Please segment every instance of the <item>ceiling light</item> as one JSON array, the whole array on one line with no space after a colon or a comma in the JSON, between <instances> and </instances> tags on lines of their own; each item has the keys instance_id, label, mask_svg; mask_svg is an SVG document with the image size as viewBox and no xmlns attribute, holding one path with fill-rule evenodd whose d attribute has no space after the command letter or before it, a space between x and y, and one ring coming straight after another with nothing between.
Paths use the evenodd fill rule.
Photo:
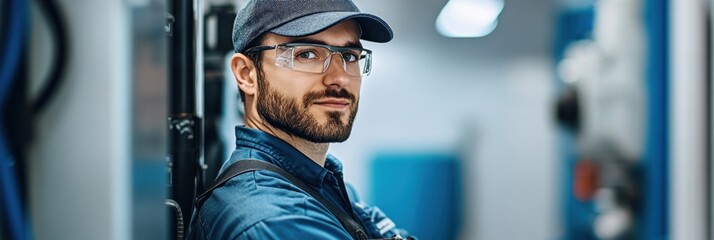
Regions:
<instances>
[{"instance_id":1,"label":"ceiling light","mask_svg":"<svg viewBox=\"0 0 714 240\"><path fill-rule=\"evenodd\" d=\"M436 20L436 28L439 33L447 37L463 38L468 37L482 37L488 35L495 29L498 21L498 17L503 9L504 4L503 0L450 0L444 7Z\"/></svg>"}]
</instances>

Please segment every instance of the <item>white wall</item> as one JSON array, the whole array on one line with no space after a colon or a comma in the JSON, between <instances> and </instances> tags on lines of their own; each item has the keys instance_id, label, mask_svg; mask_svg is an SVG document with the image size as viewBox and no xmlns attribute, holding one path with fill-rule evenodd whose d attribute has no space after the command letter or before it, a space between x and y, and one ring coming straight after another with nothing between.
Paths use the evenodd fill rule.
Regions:
<instances>
[{"instance_id":1,"label":"white wall","mask_svg":"<svg viewBox=\"0 0 714 240\"><path fill-rule=\"evenodd\" d=\"M65 77L66 81L46 112L39 116L36 126L33 146L30 150L30 190L32 227L35 239L129 239L129 170L128 142L129 122L128 106L130 93L129 88L128 48L129 36L127 21L127 8L124 1L78 1L64 0L58 4L65 12L70 39L71 53ZM32 33L30 73L33 89L43 84L48 68L51 46L45 22L35 7Z\"/></svg>"},{"instance_id":2,"label":"white wall","mask_svg":"<svg viewBox=\"0 0 714 240\"><path fill-rule=\"evenodd\" d=\"M347 180L353 183L362 195L368 195L369 175L367 171L371 155L380 150L435 150L468 151L470 156L465 163L465 220L461 239L497 240L502 239L555 239L559 233L558 187L560 183L552 114L555 95L551 55L551 28L555 22L554 3L547 1L533 1L521 0L507 1L497 29L489 37L478 39L449 39L439 36L434 28L434 21L440 9L446 1L419 1L399 0L389 1L364 0L356 2L362 10L383 17L395 30L395 40L386 44L366 43L366 47L373 50L375 57L373 74L363 81L360 109L351 138L345 143L333 145L330 150L344 162Z\"/></svg>"}]
</instances>

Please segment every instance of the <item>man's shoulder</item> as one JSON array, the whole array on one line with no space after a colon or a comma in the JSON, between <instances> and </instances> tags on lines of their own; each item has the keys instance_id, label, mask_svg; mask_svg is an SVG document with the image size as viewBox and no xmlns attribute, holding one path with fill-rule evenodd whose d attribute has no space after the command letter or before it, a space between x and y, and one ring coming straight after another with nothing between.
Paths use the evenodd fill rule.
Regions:
<instances>
[{"instance_id":1,"label":"man's shoulder","mask_svg":"<svg viewBox=\"0 0 714 240\"><path fill-rule=\"evenodd\" d=\"M306 196L286 186L289 182L270 172L260 170L241 174L230 179L222 186L215 189L207 198L198 212L201 227L207 232L227 234L237 234L264 220L287 215L304 215Z\"/></svg>"},{"instance_id":2,"label":"man's shoulder","mask_svg":"<svg viewBox=\"0 0 714 240\"><path fill-rule=\"evenodd\" d=\"M287 180L275 173L264 170L258 170L241 174L230 179L222 186L214 190L204 203L201 212L206 214L217 215L228 212L232 215L239 214L237 215L262 216L268 217L288 214L298 214L304 211L304 205L307 195L294 186Z\"/></svg>"},{"instance_id":3,"label":"man's shoulder","mask_svg":"<svg viewBox=\"0 0 714 240\"><path fill-rule=\"evenodd\" d=\"M326 224L335 225L329 213L320 208L317 202L287 180L275 173L263 169L242 174L232 178L222 186L214 190L204 203L198 213L203 231L224 236L236 236L258 225L278 219L307 217L313 219L322 221Z\"/></svg>"}]
</instances>

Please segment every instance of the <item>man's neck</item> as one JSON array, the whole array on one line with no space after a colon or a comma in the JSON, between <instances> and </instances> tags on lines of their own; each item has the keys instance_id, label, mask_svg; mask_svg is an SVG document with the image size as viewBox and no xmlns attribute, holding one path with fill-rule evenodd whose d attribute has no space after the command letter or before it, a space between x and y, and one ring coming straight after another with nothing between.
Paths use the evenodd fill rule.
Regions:
<instances>
[{"instance_id":1,"label":"man's neck","mask_svg":"<svg viewBox=\"0 0 714 240\"><path fill-rule=\"evenodd\" d=\"M292 135L288 134L281 130L271 126L263 122L261 122L246 120L246 126L248 127L257 129L265 132L283 140L292 146L312 160L323 168L326 160L327 151L329 147L329 143L318 143L312 142L302 138Z\"/></svg>"}]
</instances>

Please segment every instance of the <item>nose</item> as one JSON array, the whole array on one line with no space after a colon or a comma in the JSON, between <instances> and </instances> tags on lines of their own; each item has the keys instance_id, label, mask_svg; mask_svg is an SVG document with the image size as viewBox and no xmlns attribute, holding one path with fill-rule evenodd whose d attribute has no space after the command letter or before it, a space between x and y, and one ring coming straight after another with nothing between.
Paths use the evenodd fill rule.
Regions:
<instances>
[{"instance_id":1,"label":"nose","mask_svg":"<svg viewBox=\"0 0 714 240\"><path fill-rule=\"evenodd\" d=\"M336 52L330 55L329 59L325 62L326 68L324 80L324 84L327 86L342 88L349 82L350 78L346 71L345 62L342 55Z\"/></svg>"}]
</instances>

